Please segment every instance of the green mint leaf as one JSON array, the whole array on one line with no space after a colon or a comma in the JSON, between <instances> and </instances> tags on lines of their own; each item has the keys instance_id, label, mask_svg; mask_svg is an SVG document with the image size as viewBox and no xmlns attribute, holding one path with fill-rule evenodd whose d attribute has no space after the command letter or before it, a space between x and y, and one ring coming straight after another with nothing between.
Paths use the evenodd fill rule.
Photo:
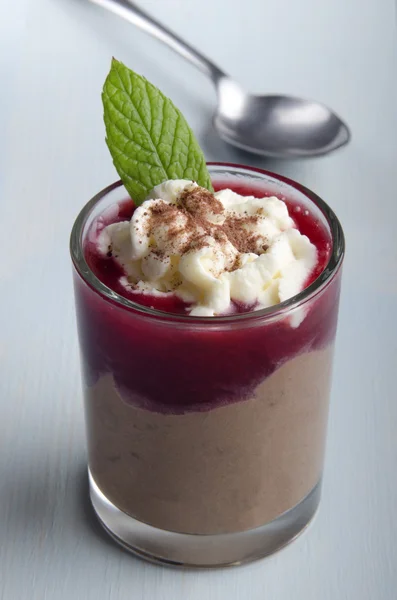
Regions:
<instances>
[{"instance_id":1,"label":"green mint leaf","mask_svg":"<svg viewBox=\"0 0 397 600\"><path fill-rule=\"evenodd\" d=\"M110 71L104 85L102 97L104 109L104 120L106 128L106 141L114 162L115 167L127 190L136 204L141 204L151 189L156 185L168 179L187 179L196 181L199 185L213 191L204 156L194 135L182 114L167 97L143 77L137 74L113 58Z\"/></svg>"}]
</instances>

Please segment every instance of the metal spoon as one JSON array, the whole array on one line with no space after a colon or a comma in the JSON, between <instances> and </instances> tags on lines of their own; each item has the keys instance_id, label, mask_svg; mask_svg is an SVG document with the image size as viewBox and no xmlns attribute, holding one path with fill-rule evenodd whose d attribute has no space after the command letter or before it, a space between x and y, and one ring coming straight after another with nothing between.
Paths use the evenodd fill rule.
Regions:
<instances>
[{"instance_id":1,"label":"metal spoon","mask_svg":"<svg viewBox=\"0 0 397 600\"><path fill-rule=\"evenodd\" d=\"M220 136L227 142L245 150L268 157L288 158L313 156L325 154L346 144L350 138L350 133L346 124L326 106L315 102L289 96L275 95L257 96L246 93L238 84L203 55L144 12L129 0L90 0L109 10L151 34L191 62L213 81L217 91L218 103L214 118L214 125Z\"/></svg>"}]
</instances>

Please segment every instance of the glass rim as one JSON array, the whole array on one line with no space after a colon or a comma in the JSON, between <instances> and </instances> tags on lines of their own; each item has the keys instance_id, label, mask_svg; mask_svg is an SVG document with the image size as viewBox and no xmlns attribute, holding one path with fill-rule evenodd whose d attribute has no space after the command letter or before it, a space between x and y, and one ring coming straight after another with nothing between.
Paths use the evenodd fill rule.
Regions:
<instances>
[{"instance_id":1,"label":"glass rim","mask_svg":"<svg viewBox=\"0 0 397 600\"><path fill-rule=\"evenodd\" d=\"M269 307L248 312L221 316L213 316L201 317L167 312L146 306L122 296L107 286L93 273L85 259L82 242L82 233L87 220L95 206L106 196L116 189L123 186L123 182L118 180L103 189L91 198L83 207L79 213L73 225L70 238L70 252L73 264L77 272L89 287L99 294L106 300L123 308L131 311L143 318L154 318L159 321L189 324L222 325L242 323L246 324L280 317L301 306L316 296L334 279L342 264L345 251L345 240L342 227L336 215L326 202L304 185L282 175L260 168L232 163L220 162L207 162L207 166L211 168L222 168L245 174L256 173L283 182L301 193L320 210L325 218L330 229L332 244L332 250L327 264L321 273L312 283L297 294L282 302Z\"/></svg>"}]
</instances>

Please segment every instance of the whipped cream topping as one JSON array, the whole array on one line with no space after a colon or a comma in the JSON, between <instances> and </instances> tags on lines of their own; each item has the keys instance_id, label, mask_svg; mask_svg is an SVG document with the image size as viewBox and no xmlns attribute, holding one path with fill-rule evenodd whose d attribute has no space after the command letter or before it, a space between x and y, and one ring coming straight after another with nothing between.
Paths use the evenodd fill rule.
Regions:
<instances>
[{"instance_id":1,"label":"whipped cream topping","mask_svg":"<svg viewBox=\"0 0 397 600\"><path fill-rule=\"evenodd\" d=\"M212 193L193 182L184 180L169 180L155 187L141 206L136 209L130 221L116 223L106 226L99 235L98 244L100 252L112 255L124 270L123 284L131 290L152 295L174 294L188 304L188 314L195 316L210 316L230 314L237 302L252 310L268 307L288 299L302 290L317 261L317 250L307 237L297 230L284 202L275 197L258 198L251 196L242 196L228 189Z\"/></svg>"}]
</instances>

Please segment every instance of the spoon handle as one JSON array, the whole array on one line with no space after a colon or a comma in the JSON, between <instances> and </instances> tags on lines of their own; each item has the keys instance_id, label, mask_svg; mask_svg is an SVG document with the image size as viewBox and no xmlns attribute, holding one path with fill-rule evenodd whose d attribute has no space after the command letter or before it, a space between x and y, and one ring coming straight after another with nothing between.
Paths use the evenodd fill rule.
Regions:
<instances>
[{"instance_id":1,"label":"spoon handle","mask_svg":"<svg viewBox=\"0 0 397 600\"><path fill-rule=\"evenodd\" d=\"M129 0L92 0L90 1L114 13L130 22L164 43L190 62L216 83L219 79L225 75L221 70L208 59L190 45L146 13L134 3Z\"/></svg>"}]
</instances>

